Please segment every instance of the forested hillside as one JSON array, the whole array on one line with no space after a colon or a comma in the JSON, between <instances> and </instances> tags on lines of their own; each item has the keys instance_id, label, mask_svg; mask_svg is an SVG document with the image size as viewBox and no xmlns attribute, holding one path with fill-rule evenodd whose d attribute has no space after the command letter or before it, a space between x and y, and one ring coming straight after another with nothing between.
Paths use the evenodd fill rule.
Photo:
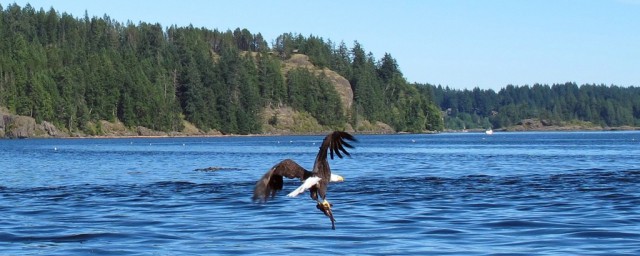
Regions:
<instances>
[{"instance_id":1,"label":"forested hillside","mask_svg":"<svg viewBox=\"0 0 640 256\"><path fill-rule=\"evenodd\" d=\"M37 123L46 121L71 134L100 135L103 131L101 120L121 122L127 127L144 127L159 131L182 131L185 125L193 125L202 131L239 134L262 133L265 125L278 126L278 115L263 117L266 109L288 108L312 121L322 129L376 130L376 124L388 124L396 131L443 130L441 113L428 94L423 93L405 80L395 60L389 55L378 61L357 43L350 49L343 43L337 46L318 37L284 34L277 38L271 48L260 33L254 34L245 29L219 31L215 29L171 26L164 29L160 24L123 24L106 16L77 18L65 13L12 4L0 9L0 106L12 114L33 117ZM325 75L331 68L350 82L354 104L346 105L336 90L332 78ZM307 54L314 65L286 69L284 63L294 53Z\"/></svg>"},{"instance_id":2,"label":"forested hillside","mask_svg":"<svg viewBox=\"0 0 640 256\"><path fill-rule=\"evenodd\" d=\"M531 86L517 86L509 85L499 91L475 89L471 90L453 90L449 88L425 86L433 91L435 101L445 112L446 128L455 130L470 129L504 128L519 124L525 119L538 119L548 126L559 126L574 123L580 123L600 127L640 126L640 87L626 87L586 84L579 86L574 83L548 85L535 84Z\"/></svg>"},{"instance_id":3,"label":"forested hillside","mask_svg":"<svg viewBox=\"0 0 640 256\"><path fill-rule=\"evenodd\" d=\"M314 36L285 33L272 40L271 46L261 34L242 29L220 31L216 29L172 26L144 23L121 23L108 17L74 17L66 13L11 4L0 8L0 117L9 115L30 118L49 131L57 129L68 135L102 135L109 132L105 125L119 124L130 130L153 130L167 133L200 134L214 133L231 134L249 134L291 132L300 133L342 129L366 132L416 132L467 129L505 128L520 123L523 119L536 118L548 124L562 124L575 121L605 127L640 126L640 89L635 87L565 84L522 86L507 86L498 92L491 90L455 90L427 84L411 84L406 81L395 59L388 53L378 60L357 41L351 46ZM5 130L21 118L0 118L0 138Z\"/></svg>"}]
</instances>

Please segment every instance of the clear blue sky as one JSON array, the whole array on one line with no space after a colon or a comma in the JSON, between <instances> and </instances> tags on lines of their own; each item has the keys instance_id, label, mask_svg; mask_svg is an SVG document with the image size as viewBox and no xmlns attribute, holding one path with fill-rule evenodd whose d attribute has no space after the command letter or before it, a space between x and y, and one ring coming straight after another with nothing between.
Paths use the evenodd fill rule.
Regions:
<instances>
[{"instance_id":1,"label":"clear blue sky","mask_svg":"<svg viewBox=\"0 0 640 256\"><path fill-rule=\"evenodd\" d=\"M445 1L427 0L336 0L314 1L279 0L231 0L223 1L201 0L170 1L164 0L111 0L107 1L89 0L15 0L21 7L29 3L36 9L53 7L60 13L64 12L83 18L86 9L88 15L101 17L106 14L116 21L159 23L165 27L172 25L203 27L222 30L247 27L252 33L260 33L270 42L282 33L289 32L319 36L337 43L343 41L351 48L355 39L379 60L387 51L397 60L402 72L409 82L438 84L458 89L478 87L497 90L509 84L520 85L539 83L548 84L569 82L640 86L640 0L449 0ZM14 2L1 0L3 7Z\"/></svg>"}]
</instances>

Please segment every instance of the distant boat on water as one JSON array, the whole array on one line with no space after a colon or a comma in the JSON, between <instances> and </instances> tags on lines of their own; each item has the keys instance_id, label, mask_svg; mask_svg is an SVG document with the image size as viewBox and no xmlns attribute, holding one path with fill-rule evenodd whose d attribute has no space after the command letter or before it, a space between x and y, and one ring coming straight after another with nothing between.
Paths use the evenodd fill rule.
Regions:
<instances>
[{"instance_id":1,"label":"distant boat on water","mask_svg":"<svg viewBox=\"0 0 640 256\"><path fill-rule=\"evenodd\" d=\"M493 130L491 129L489 129L485 131L485 134L490 135L491 135L493 134Z\"/></svg>"}]
</instances>

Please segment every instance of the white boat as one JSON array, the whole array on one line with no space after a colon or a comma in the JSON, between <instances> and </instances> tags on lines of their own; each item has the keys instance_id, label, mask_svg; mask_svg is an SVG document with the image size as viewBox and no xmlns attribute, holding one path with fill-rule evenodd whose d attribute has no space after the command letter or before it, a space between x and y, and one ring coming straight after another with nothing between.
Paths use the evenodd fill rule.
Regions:
<instances>
[{"instance_id":1,"label":"white boat","mask_svg":"<svg viewBox=\"0 0 640 256\"><path fill-rule=\"evenodd\" d=\"M491 129L489 129L485 131L485 134L490 135L491 135L493 134L493 130Z\"/></svg>"}]
</instances>

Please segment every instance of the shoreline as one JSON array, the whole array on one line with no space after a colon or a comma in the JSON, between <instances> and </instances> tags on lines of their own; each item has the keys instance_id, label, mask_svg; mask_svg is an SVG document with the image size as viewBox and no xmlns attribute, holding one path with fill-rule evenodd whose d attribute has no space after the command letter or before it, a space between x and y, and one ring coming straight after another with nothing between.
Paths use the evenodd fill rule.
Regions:
<instances>
[{"instance_id":1,"label":"shoreline","mask_svg":"<svg viewBox=\"0 0 640 256\"><path fill-rule=\"evenodd\" d=\"M151 139L156 138L213 138L236 137L262 137L299 136L321 136L327 132L313 132L311 133L272 133L250 134L195 134L191 135L187 134L175 135L105 135L79 136L35 136L16 138L4 137L0 137L0 140L31 139L126 139L147 138ZM530 132L611 132L640 131L640 127L626 127L587 128L583 129L578 129L562 127L557 127L541 129L513 129L505 128L495 129L494 132L505 133ZM440 132L423 132L419 133L403 132L396 132L392 133L386 132L359 132L349 131L355 135L396 135L419 134L447 134L470 133L485 133L484 129L471 129L467 130L447 130Z\"/></svg>"}]
</instances>

